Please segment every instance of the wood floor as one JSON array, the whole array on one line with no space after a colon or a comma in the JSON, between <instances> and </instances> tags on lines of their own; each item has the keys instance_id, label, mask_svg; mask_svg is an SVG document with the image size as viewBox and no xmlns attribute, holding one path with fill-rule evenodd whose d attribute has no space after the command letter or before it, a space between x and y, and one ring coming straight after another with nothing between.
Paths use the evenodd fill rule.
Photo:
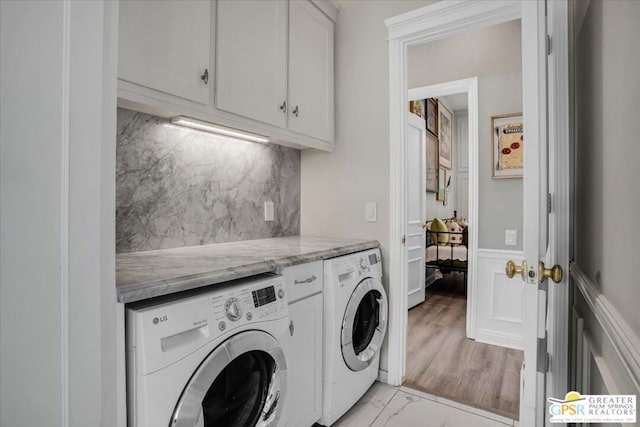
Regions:
<instances>
[{"instance_id":1,"label":"wood floor","mask_svg":"<svg viewBox=\"0 0 640 427\"><path fill-rule=\"evenodd\" d=\"M523 355L521 351L476 342L466 338L466 302L461 274L449 274L428 288L425 302L409 310L408 323L407 352L407 366L404 386L479 408L517 420L519 415L519 381Z\"/></svg>"}]
</instances>

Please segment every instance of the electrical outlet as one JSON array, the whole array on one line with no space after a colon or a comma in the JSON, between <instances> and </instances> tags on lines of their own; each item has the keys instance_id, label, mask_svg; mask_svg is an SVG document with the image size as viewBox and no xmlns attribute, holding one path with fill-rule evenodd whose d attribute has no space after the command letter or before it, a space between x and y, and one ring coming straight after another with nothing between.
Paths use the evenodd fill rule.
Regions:
<instances>
[{"instance_id":1,"label":"electrical outlet","mask_svg":"<svg viewBox=\"0 0 640 427\"><path fill-rule=\"evenodd\" d=\"M508 246L517 246L517 230L511 230L507 229L509 230L505 230L505 245Z\"/></svg>"},{"instance_id":2,"label":"electrical outlet","mask_svg":"<svg viewBox=\"0 0 640 427\"><path fill-rule=\"evenodd\" d=\"M377 203L373 202L368 202L366 203L365 204L365 221L368 222L377 222Z\"/></svg>"},{"instance_id":3,"label":"electrical outlet","mask_svg":"<svg viewBox=\"0 0 640 427\"><path fill-rule=\"evenodd\" d=\"M267 222L274 221L274 203L271 201L268 201L264 202L264 213L265 221Z\"/></svg>"}]
</instances>

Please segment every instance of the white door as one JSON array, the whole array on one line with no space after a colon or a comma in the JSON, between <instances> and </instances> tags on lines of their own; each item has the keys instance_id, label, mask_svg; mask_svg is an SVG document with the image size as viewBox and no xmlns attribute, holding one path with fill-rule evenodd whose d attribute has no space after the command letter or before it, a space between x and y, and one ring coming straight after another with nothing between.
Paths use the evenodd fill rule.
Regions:
<instances>
[{"instance_id":1,"label":"white door","mask_svg":"<svg viewBox=\"0 0 640 427\"><path fill-rule=\"evenodd\" d=\"M276 126L285 127L287 115L286 94L287 69L287 2L280 0L274 1L218 1L217 20L217 37L216 108Z\"/></svg>"},{"instance_id":2,"label":"white door","mask_svg":"<svg viewBox=\"0 0 640 427\"><path fill-rule=\"evenodd\" d=\"M422 226L426 218L426 177L423 173L426 169L425 149L426 143L426 129L424 119L412 114L408 114L407 133L407 152L406 161L407 180L406 184L407 194L407 218L405 242L408 280L408 308L412 308L425 300L425 231Z\"/></svg>"},{"instance_id":3,"label":"white door","mask_svg":"<svg viewBox=\"0 0 640 427\"><path fill-rule=\"evenodd\" d=\"M326 141L334 142L334 29L333 22L309 1L290 1L289 6L289 104L289 129L293 131Z\"/></svg>"},{"instance_id":4,"label":"white door","mask_svg":"<svg viewBox=\"0 0 640 427\"><path fill-rule=\"evenodd\" d=\"M211 2L206 1L121 1L119 5L119 54L118 75L119 79L204 104L208 104L211 84L211 59L212 54L211 31Z\"/></svg>"},{"instance_id":5,"label":"white door","mask_svg":"<svg viewBox=\"0 0 640 427\"><path fill-rule=\"evenodd\" d=\"M568 280L556 276L553 282L547 278L553 271L547 267L557 262L561 263L554 272L567 271L568 249L568 186L569 178L568 155L568 91L566 81L561 85L557 84L567 78L566 57L566 23L559 25L554 34L554 54L547 55L547 29L546 14L559 20L566 9L566 4L552 5L547 12L544 2L531 2L523 1L522 8L524 146L524 211L523 226L524 232L523 249L525 260L517 260L518 270L514 280L524 279L523 314L524 361L521 380L520 424L524 426L544 426L546 415L548 342L555 342L556 335L567 328L557 321L550 329L547 324L547 311L557 313L564 312L568 318L566 302L555 298L553 306L547 307L547 288L566 289ZM558 366L553 367L556 375L566 361L566 354L558 357ZM550 200L556 200L555 206Z\"/></svg>"}]
</instances>

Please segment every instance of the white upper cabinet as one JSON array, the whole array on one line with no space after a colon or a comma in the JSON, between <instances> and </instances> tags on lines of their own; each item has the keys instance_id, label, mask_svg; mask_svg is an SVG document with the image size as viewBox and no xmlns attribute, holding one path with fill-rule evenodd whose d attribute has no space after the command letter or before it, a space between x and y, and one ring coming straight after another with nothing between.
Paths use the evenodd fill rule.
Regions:
<instances>
[{"instance_id":1,"label":"white upper cabinet","mask_svg":"<svg viewBox=\"0 0 640 427\"><path fill-rule=\"evenodd\" d=\"M203 104L210 103L210 88L212 81L211 59L213 54L211 38L211 11L212 3L208 1L135 1L129 0L119 2L119 79L158 91Z\"/></svg>"},{"instance_id":2,"label":"white upper cabinet","mask_svg":"<svg viewBox=\"0 0 640 427\"><path fill-rule=\"evenodd\" d=\"M234 1L222 0L218 2L217 37L216 108L280 127L286 127L286 69L287 47L287 1Z\"/></svg>"},{"instance_id":3,"label":"white upper cabinet","mask_svg":"<svg viewBox=\"0 0 640 427\"><path fill-rule=\"evenodd\" d=\"M289 104L289 130L327 141L334 141L334 33L333 22L310 2L304 1L291 1L289 11L289 92L288 96Z\"/></svg>"},{"instance_id":4,"label":"white upper cabinet","mask_svg":"<svg viewBox=\"0 0 640 427\"><path fill-rule=\"evenodd\" d=\"M333 21L309 1L260 0L256 1L236 1L220 0L218 4L217 25L217 39L216 108L286 129L293 132L325 141L334 142L334 35Z\"/></svg>"},{"instance_id":5,"label":"white upper cabinet","mask_svg":"<svg viewBox=\"0 0 640 427\"><path fill-rule=\"evenodd\" d=\"M311 147L327 151L334 149L334 24L338 10L327 0L128 0L119 2L119 35L118 106L165 117L182 115L267 136L274 142L301 148Z\"/></svg>"}]
</instances>

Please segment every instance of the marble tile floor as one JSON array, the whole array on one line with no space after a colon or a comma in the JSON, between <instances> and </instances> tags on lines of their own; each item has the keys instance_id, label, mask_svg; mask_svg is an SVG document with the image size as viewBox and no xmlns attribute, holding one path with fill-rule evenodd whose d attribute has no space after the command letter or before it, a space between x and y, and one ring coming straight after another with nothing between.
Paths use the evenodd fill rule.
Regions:
<instances>
[{"instance_id":1,"label":"marble tile floor","mask_svg":"<svg viewBox=\"0 0 640 427\"><path fill-rule=\"evenodd\" d=\"M519 426L518 421L442 398L404 387L395 387L376 382L358 402L331 427L459 427L503 427L508 426L515 427Z\"/></svg>"}]
</instances>

